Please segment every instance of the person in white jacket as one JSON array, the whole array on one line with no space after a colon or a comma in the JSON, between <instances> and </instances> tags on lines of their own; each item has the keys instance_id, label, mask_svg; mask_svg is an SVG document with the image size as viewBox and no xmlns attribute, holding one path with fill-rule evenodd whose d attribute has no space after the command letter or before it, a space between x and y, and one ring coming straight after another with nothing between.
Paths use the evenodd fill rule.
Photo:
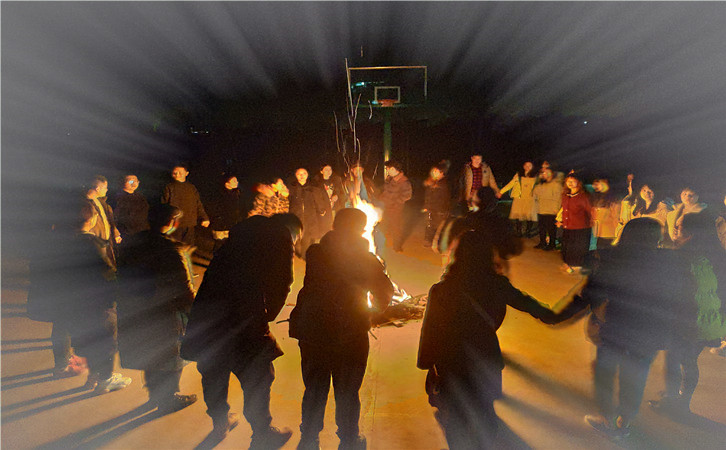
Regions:
<instances>
[{"instance_id":1,"label":"person in white jacket","mask_svg":"<svg viewBox=\"0 0 726 450\"><path fill-rule=\"evenodd\" d=\"M561 206L561 201L563 186L559 180L554 179L554 175L552 169L545 169L541 176L541 183L534 187L533 192L533 196L539 224L539 235L540 243L535 248L549 251L555 249L556 231L556 226L555 222L556 216Z\"/></svg>"}]
</instances>

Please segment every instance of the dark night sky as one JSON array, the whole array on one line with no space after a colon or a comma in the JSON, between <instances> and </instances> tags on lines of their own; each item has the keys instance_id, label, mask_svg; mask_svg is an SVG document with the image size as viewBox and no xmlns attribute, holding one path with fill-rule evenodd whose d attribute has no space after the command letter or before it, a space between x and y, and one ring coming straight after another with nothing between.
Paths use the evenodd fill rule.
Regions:
<instances>
[{"instance_id":1,"label":"dark night sky","mask_svg":"<svg viewBox=\"0 0 726 450\"><path fill-rule=\"evenodd\" d=\"M412 172L445 156L459 163L478 148L506 182L524 157L554 159L562 169L576 168L621 175L627 170L692 182L724 197L726 160L726 4L719 2L616 3L584 2L545 3L541 2L301 2L75 2L2 2L2 211L4 229L10 215L35 220L33 205L46 199L44 192L76 183L82 174L98 172L112 175L128 168L141 173L160 173L175 157L203 161L212 153L230 156L252 172L318 162L336 151L332 111L345 114L345 57L354 65L428 65L430 109L440 118L436 125L401 116L407 122L394 127L394 150L413 164ZM367 146L380 148L380 124L361 124ZM188 135L188 125L213 131L204 143Z\"/></svg>"}]
</instances>

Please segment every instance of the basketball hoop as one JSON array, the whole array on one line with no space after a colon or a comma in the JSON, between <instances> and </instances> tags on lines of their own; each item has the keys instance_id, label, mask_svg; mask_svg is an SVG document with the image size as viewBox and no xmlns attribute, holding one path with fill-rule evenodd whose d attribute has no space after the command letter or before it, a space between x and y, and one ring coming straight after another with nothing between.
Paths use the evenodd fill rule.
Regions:
<instances>
[{"instance_id":1,"label":"basketball hoop","mask_svg":"<svg viewBox=\"0 0 726 450\"><path fill-rule=\"evenodd\" d=\"M378 100L381 107L391 107L398 102L394 99L380 99Z\"/></svg>"}]
</instances>

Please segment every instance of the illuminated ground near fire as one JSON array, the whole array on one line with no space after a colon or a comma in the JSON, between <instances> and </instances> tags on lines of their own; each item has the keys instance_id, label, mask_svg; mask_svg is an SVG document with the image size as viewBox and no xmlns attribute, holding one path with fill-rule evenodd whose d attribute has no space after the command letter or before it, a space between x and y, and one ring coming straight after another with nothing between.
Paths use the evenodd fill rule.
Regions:
<instances>
[{"instance_id":1,"label":"illuminated ground near fire","mask_svg":"<svg viewBox=\"0 0 726 450\"><path fill-rule=\"evenodd\" d=\"M700 358L701 380L691 407L696 416L686 425L651 412L644 403L631 438L624 442L614 443L599 435L583 422L583 416L593 410L590 367L595 348L585 339L582 320L566 327L552 328L510 308L499 335L508 366L504 371L505 398L495 405L502 422L498 448L722 448L726 439L726 359L704 351ZM135 448L193 448L202 442L212 428L201 398L200 376L192 363L185 368L182 384L183 393L197 393L201 400L185 410L159 418L135 409L147 400L139 371L123 369L134 381L128 389L96 397L80 389L86 376L60 380L49 378L52 365L48 324L30 321L22 316L27 288L26 266L20 261L3 261L2 322L2 447L7 448L72 448L76 447ZM372 449L444 449L447 444L434 418L423 389L425 373L415 368L420 320L398 327L375 328L367 374L361 391L362 409L361 429ZM274 426L291 428L295 433L285 448L294 449L299 440L300 404L303 392L297 342L287 337L286 322L272 328L286 354L277 360L271 405ZM513 284L552 306L577 280L558 271L559 255L533 250L534 241L528 241L525 253L511 262ZM412 295L424 293L440 276L439 258L421 246L420 228L405 244L405 254L384 253L392 278ZM337 448L332 392L320 443L323 448ZM218 448L248 448L251 430L244 420ZM659 354L649 378L645 399L654 398L663 387L663 357ZM279 319L287 318L301 285L305 264L296 259L296 278L290 297ZM230 392L232 411L241 412L242 392L233 377Z\"/></svg>"}]
</instances>

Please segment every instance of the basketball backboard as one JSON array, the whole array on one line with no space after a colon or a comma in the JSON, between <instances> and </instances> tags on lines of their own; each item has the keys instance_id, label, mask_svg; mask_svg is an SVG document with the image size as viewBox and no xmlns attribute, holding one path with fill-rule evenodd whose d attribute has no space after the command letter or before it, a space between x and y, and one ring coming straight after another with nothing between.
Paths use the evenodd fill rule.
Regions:
<instances>
[{"instance_id":1,"label":"basketball backboard","mask_svg":"<svg viewBox=\"0 0 726 450\"><path fill-rule=\"evenodd\" d=\"M374 106L380 106L394 104L398 106L412 106L425 104L427 97L427 66L382 66L380 67L347 67L349 86L352 102L362 107L368 107L369 103Z\"/></svg>"}]
</instances>

